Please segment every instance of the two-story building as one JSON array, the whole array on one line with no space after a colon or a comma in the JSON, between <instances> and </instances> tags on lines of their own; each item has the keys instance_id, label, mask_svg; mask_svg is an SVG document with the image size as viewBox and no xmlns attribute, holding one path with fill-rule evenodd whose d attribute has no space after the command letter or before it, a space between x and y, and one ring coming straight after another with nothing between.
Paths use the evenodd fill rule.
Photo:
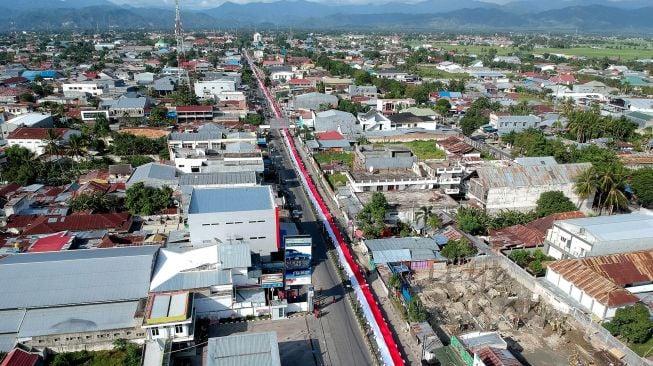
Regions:
<instances>
[{"instance_id":1,"label":"two-story building","mask_svg":"<svg viewBox=\"0 0 653 366\"><path fill-rule=\"evenodd\" d=\"M531 128L537 128L541 122L540 118L534 115L515 116L503 114L499 114L491 113L489 125L500 135L503 135L512 132L519 132Z\"/></svg>"}]
</instances>

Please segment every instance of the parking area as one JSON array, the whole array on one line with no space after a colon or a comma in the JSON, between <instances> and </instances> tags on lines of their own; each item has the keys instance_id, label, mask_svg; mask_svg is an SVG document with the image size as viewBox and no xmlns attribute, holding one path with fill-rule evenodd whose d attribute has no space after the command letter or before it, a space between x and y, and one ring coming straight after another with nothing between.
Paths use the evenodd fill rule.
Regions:
<instances>
[{"instance_id":1,"label":"parking area","mask_svg":"<svg viewBox=\"0 0 653 366\"><path fill-rule=\"evenodd\" d=\"M326 364L323 362L324 356L322 343L324 344L323 336L316 331L312 331L315 319L311 316L298 316L287 319L279 320L263 320L222 324L211 326L210 333L210 337L222 336L226 336L234 334L245 333L267 332L272 331L276 332L279 345L281 364L285 366L302 366L313 365L320 366Z\"/></svg>"}]
</instances>

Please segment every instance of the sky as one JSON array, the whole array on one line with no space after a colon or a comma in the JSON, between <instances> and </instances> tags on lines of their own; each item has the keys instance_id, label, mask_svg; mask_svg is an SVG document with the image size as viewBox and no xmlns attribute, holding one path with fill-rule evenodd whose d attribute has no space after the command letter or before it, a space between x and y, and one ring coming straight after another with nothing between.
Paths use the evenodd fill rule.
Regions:
<instances>
[{"instance_id":1,"label":"sky","mask_svg":"<svg viewBox=\"0 0 653 366\"><path fill-rule=\"evenodd\" d=\"M180 8L199 9L213 8L219 6L227 0L180 0ZM176 0L108 0L117 4L125 4L138 7L141 6L174 6ZM392 2L415 3L421 0L386 0L382 1L374 0L306 0L320 3L324 3L332 5L339 4L360 4ZM229 0L234 3L269 2L280 1L278 0ZM515 0L477 0L491 3L504 4ZM604 0L606 3L614 1L623 1L621 0ZM591 3L597 3L601 0L592 0ZM534 2L539 0L530 0Z\"/></svg>"}]
</instances>

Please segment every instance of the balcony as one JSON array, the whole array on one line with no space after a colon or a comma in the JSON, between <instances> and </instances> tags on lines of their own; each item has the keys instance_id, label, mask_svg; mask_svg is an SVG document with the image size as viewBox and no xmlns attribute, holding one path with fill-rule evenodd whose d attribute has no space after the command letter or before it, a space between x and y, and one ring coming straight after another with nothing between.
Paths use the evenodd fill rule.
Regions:
<instances>
[{"instance_id":1,"label":"balcony","mask_svg":"<svg viewBox=\"0 0 653 366\"><path fill-rule=\"evenodd\" d=\"M439 184L460 184L461 182L461 178L457 177L440 177L438 180Z\"/></svg>"},{"instance_id":2,"label":"balcony","mask_svg":"<svg viewBox=\"0 0 653 366\"><path fill-rule=\"evenodd\" d=\"M463 173L464 169L463 167L451 167L449 168L437 168L437 173L438 175L445 174L458 174Z\"/></svg>"},{"instance_id":3,"label":"balcony","mask_svg":"<svg viewBox=\"0 0 653 366\"><path fill-rule=\"evenodd\" d=\"M449 195L455 194L459 194L460 192L461 191L457 188L448 188L444 189L444 191L445 194L451 194Z\"/></svg>"}]
</instances>

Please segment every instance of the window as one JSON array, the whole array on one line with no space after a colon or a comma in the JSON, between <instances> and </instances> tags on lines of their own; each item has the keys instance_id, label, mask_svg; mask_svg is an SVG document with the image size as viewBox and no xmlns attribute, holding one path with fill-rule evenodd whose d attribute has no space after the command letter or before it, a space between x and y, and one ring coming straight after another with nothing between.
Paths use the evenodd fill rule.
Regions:
<instances>
[{"instance_id":1,"label":"window","mask_svg":"<svg viewBox=\"0 0 653 366\"><path fill-rule=\"evenodd\" d=\"M184 329L183 325L175 325L175 333L177 334L184 333Z\"/></svg>"},{"instance_id":2,"label":"window","mask_svg":"<svg viewBox=\"0 0 653 366\"><path fill-rule=\"evenodd\" d=\"M157 328L151 328L151 334L154 338L154 336L159 336L159 329Z\"/></svg>"}]
</instances>

